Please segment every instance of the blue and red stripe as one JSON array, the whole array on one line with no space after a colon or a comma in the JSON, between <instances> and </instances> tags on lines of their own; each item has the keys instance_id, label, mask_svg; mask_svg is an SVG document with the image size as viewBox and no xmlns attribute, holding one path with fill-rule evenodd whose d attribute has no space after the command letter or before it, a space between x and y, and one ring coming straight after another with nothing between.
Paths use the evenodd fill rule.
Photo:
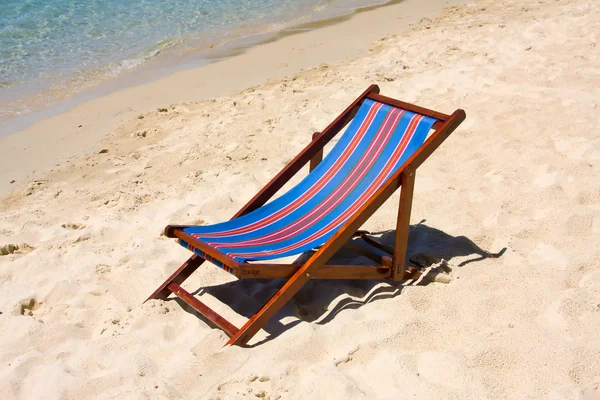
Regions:
<instances>
[{"instance_id":1,"label":"blue and red stripe","mask_svg":"<svg viewBox=\"0 0 600 400\"><path fill-rule=\"evenodd\" d=\"M353 120L333 148L316 168L302 181L283 195L254 211L236 219L218 224L185 228L186 232L238 261L272 259L301 253L321 245L328 239L349 219L418 148L424 141L436 120L366 99L363 103ZM180 243L186 247L188 243Z\"/></svg>"},{"instance_id":2,"label":"blue and red stripe","mask_svg":"<svg viewBox=\"0 0 600 400\"><path fill-rule=\"evenodd\" d=\"M375 140L371 142L367 150L352 171L343 180L332 193L310 212L298 220L282 229L265 236L245 241L241 241L226 247L247 247L250 243L251 245L273 243L276 239L286 238L293 234L298 234L305 226L310 226L311 222L318 220L328 213L344 199L360 182L373 163L379 156L381 152L387 143L403 112L402 110L394 110L387 115L386 119L375 136ZM210 245L217 248L222 247L222 243L217 243L210 241ZM268 240L274 236L275 240ZM284 236L287 232L289 236Z\"/></svg>"}]
</instances>

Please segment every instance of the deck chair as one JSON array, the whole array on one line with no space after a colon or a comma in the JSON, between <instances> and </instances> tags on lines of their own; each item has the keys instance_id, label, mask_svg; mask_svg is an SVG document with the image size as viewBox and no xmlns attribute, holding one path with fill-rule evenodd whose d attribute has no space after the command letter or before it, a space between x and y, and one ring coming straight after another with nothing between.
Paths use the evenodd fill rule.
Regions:
<instances>
[{"instance_id":1,"label":"deck chair","mask_svg":"<svg viewBox=\"0 0 600 400\"><path fill-rule=\"evenodd\" d=\"M245 345L310 279L346 279L391 280L416 279L421 271L414 267L405 268L409 226L416 170L466 117L463 109L447 115L380 95L378 86L372 85L321 132L313 134L313 140L229 221L207 226L168 225L164 232L167 237L175 238L194 254L161 285L148 299L166 299L170 294L174 294L230 336L227 345ZM205 260L240 278L275 278L287 280L278 292L239 329L180 286ZM386 247L359 229L376 210L401 186L394 248ZM374 266L326 265L327 261L345 245L374 260ZM290 190L272 201L267 202L308 162L310 173ZM266 261L310 251L317 250L303 264L273 264ZM346 131L323 159L323 147L348 124Z\"/></svg>"}]
</instances>

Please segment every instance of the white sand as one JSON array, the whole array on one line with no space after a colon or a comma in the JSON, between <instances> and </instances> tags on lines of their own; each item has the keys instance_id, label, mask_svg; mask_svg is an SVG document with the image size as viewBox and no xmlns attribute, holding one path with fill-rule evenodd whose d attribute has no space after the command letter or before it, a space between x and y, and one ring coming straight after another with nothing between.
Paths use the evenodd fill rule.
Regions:
<instances>
[{"instance_id":1,"label":"white sand","mask_svg":"<svg viewBox=\"0 0 600 400\"><path fill-rule=\"evenodd\" d=\"M0 245L21 244L21 250L0 257L0 398L111 398L304 399L309 398L390 399L599 399L600 393L600 142L597 131L600 120L600 4L584 1L482 0L470 5L454 7L416 28L379 41L356 59L312 69L214 100L168 106L168 112L148 111L142 120L130 115L90 154L40 174L39 180L17 185L0 203ZM140 304L190 253L159 233L166 223L216 222L228 218L308 142L313 131L321 129L373 81L379 83L384 94L448 113L459 107L467 111L467 120L418 171L409 252L412 259L435 261L443 257L453 267L450 284L433 283L402 287L373 282L311 282L276 317L248 348L221 347L227 337L172 301ZM238 280L208 264L184 284L190 291L209 286L199 296L238 326L270 296L276 284ZM365 226L372 231L392 230L397 194ZM479 258L488 250L494 252L508 248L500 258Z\"/></svg>"}]
</instances>

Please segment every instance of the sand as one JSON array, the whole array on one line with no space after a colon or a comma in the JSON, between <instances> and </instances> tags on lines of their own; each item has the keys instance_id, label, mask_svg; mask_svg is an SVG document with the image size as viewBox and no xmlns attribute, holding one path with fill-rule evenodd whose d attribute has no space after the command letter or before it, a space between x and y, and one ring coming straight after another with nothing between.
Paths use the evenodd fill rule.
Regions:
<instances>
[{"instance_id":1,"label":"sand","mask_svg":"<svg viewBox=\"0 0 600 400\"><path fill-rule=\"evenodd\" d=\"M596 132L600 119L600 53L597 43L600 30L600 4L583 1L480 0L471 4L451 7L412 28L391 33L353 57L269 80L226 96L200 101L165 101L159 109L138 114L124 108L123 122L94 127L106 133L88 151L22 182L18 180L0 201L0 244L4 246L0 264L0 398L102 398L295 399L318 398L379 399L599 399L600 393L600 141ZM467 120L418 171L409 243L409 259L434 267L445 261L452 270L436 282L396 285L378 282L310 282L246 348L221 348L227 337L172 301L141 303L190 253L159 233L166 223L213 223L230 217L323 127L371 83L379 83L384 94L448 113L459 107L467 111ZM221 270L207 264L183 285L239 326L270 296L281 282L237 281ZM399 194L394 195L365 226L388 242L390 238ZM336 258L363 264L359 256L342 252Z\"/></svg>"}]
</instances>

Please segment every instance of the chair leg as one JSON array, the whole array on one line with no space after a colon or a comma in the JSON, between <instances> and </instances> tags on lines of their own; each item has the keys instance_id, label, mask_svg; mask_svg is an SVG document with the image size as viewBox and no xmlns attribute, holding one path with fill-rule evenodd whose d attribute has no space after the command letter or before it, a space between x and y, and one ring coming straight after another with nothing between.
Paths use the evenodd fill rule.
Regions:
<instances>
[{"instance_id":1,"label":"chair leg","mask_svg":"<svg viewBox=\"0 0 600 400\"><path fill-rule=\"evenodd\" d=\"M408 236L410 225L410 219L416 174L416 170L409 167L402 173L401 184L401 189L395 239L392 270L392 280L399 281L404 278L405 266L405 261L408 242Z\"/></svg>"},{"instance_id":2,"label":"chair leg","mask_svg":"<svg viewBox=\"0 0 600 400\"><path fill-rule=\"evenodd\" d=\"M147 302L148 300L157 299L165 300L173 291L168 287L171 283L175 283L180 286L190 275L196 271L205 260L201 257L195 254L194 254L184 263L156 290L144 301Z\"/></svg>"},{"instance_id":3,"label":"chair leg","mask_svg":"<svg viewBox=\"0 0 600 400\"><path fill-rule=\"evenodd\" d=\"M251 318L247 322L237 333L230 338L226 345L234 345L243 346L261 329L265 326L269 319L273 317L311 278L310 272L320 268L326 261L316 259L312 262L308 262L294 274L276 294Z\"/></svg>"}]
</instances>

